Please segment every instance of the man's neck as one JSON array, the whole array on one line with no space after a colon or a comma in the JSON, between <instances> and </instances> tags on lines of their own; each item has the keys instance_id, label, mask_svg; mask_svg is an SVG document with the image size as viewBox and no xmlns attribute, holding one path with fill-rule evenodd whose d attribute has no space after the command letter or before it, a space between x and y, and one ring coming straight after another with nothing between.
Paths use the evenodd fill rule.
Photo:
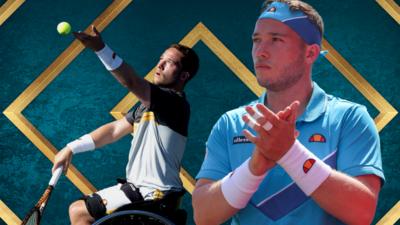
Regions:
<instances>
[{"instance_id":1,"label":"man's neck","mask_svg":"<svg viewBox=\"0 0 400 225\"><path fill-rule=\"evenodd\" d=\"M276 113L283 110L288 106L294 101L298 100L301 104L297 113L298 118L304 111L311 97L313 88L311 80L307 79L308 80L301 80L293 86L285 90L277 92L267 90L267 99L264 100L265 105L269 108Z\"/></svg>"},{"instance_id":2,"label":"man's neck","mask_svg":"<svg viewBox=\"0 0 400 225\"><path fill-rule=\"evenodd\" d=\"M159 87L164 88L170 89L175 91L176 92L181 92L179 93L183 92L184 88L184 84L177 84L173 85L167 86L162 85L158 85Z\"/></svg>"}]
</instances>

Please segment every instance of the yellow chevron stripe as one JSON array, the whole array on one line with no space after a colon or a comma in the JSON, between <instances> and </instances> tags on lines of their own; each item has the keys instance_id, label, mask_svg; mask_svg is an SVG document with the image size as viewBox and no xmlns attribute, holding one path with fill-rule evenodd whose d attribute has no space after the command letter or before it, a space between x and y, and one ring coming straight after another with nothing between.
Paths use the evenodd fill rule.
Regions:
<instances>
[{"instance_id":1,"label":"yellow chevron stripe","mask_svg":"<svg viewBox=\"0 0 400 225\"><path fill-rule=\"evenodd\" d=\"M153 112L146 112L144 113L143 114L141 119L141 123L142 122L148 121L155 120L155 117Z\"/></svg>"}]
</instances>

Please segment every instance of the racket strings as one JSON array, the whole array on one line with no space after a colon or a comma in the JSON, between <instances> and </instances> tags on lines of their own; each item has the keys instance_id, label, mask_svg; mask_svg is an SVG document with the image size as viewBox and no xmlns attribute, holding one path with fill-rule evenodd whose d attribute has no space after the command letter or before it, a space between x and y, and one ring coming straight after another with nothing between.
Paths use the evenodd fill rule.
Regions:
<instances>
[{"instance_id":1,"label":"racket strings","mask_svg":"<svg viewBox=\"0 0 400 225\"><path fill-rule=\"evenodd\" d=\"M38 225L39 223L39 213L36 209L26 220L23 221L26 222L21 224L25 225Z\"/></svg>"}]
</instances>

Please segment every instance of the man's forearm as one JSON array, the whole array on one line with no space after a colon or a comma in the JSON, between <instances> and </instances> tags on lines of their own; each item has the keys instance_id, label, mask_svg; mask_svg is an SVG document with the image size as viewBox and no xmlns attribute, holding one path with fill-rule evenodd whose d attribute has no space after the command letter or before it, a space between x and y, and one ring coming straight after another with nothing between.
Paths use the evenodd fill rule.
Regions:
<instances>
[{"instance_id":1,"label":"man's forearm","mask_svg":"<svg viewBox=\"0 0 400 225\"><path fill-rule=\"evenodd\" d=\"M125 87L136 96L138 97L141 102L147 106L149 105L150 99L150 86L149 82L144 79L137 74L132 67L125 62L123 62L121 66L111 72L114 77Z\"/></svg>"},{"instance_id":2,"label":"man's forearm","mask_svg":"<svg viewBox=\"0 0 400 225\"><path fill-rule=\"evenodd\" d=\"M127 121L121 121L125 119L121 119L104 125L91 132L90 134L95 144L95 148L99 148L103 146L114 142L118 140L125 135L130 132L130 126Z\"/></svg>"},{"instance_id":3,"label":"man's forearm","mask_svg":"<svg viewBox=\"0 0 400 225\"><path fill-rule=\"evenodd\" d=\"M377 176L371 175L352 177L334 170L331 174L311 196L320 206L322 208L330 214L347 224L370 224L374 217L380 186L380 180Z\"/></svg>"},{"instance_id":4,"label":"man's forearm","mask_svg":"<svg viewBox=\"0 0 400 225\"><path fill-rule=\"evenodd\" d=\"M150 87L149 82L144 79L137 74L133 68L129 65L122 59L108 46L103 43L102 40L97 40L97 47L91 47L91 49L95 51L96 54L107 70L125 87L129 89L132 93L138 97L141 102L148 106L150 101ZM102 49L99 49L101 45Z\"/></svg>"},{"instance_id":5,"label":"man's forearm","mask_svg":"<svg viewBox=\"0 0 400 225\"><path fill-rule=\"evenodd\" d=\"M207 225L220 224L224 222L234 215L238 210L229 205L225 199L221 190L221 185L220 181L197 185L193 193L192 197L195 223L198 225Z\"/></svg>"},{"instance_id":6,"label":"man's forearm","mask_svg":"<svg viewBox=\"0 0 400 225\"><path fill-rule=\"evenodd\" d=\"M122 85L126 87L134 94L138 97L141 102L148 106L150 101L150 87L149 83L142 78L136 74L136 72L115 53L110 47L106 45L102 39L100 34L97 30L93 24L92 27L92 35L84 32L73 32L74 36L86 47L94 51L107 70L111 72L114 76Z\"/></svg>"},{"instance_id":7,"label":"man's forearm","mask_svg":"<svg viewBox=\"0 0 400 225\"><path fill-rule=\"evenodd\" d=\"M290 176L302 191L307 195L313 197L316 202L327 212L347 224L369 224L373 218L376 206L377 196L379 192L380 182L378 176L362 176L354 178L333 169L323 161L318 158L297 140L292 146L277 162Z\"/></svg>"},{"instance_id":8,"label":"man's forearm","mask_svg":"<svg viewBox=\"0 0 400 225\"><path fill-rule=\"evenodd\" d=\"M252 157L247 160L234 170L235 171L226 175L222 180L214 182L206 179L201 179L197 182L195 190L193 193L193 204L196 224L221 224L227 220L239 211L239 209L246 207L251 197L258 188L260 184L267 174L270 169L275 166L274 162L263 157L259 149L255 148Z\"/></svg>"}]
</instances>

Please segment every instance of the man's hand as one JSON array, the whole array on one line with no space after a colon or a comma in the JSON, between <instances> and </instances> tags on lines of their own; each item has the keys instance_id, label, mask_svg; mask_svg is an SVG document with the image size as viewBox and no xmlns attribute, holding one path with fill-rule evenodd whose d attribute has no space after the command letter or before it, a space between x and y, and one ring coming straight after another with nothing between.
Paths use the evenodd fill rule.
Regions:
<instances>
[{"instance_id":1,"label":"man's hand","mask_svg":"<svg viewBox=\"0 0 400 225\"><path fill-rule=\"evenodd\" d=\"M257 104L257 110L261 113L261 117L257 119L257 123L255 124L254 129L257 132L258 136L255 136L247 130L244 130L244 134L250 141L256 145L257 149L261 152L263 156L275 162L279 160L290 148L293 144L298 134L295 128L295 124L297 116L297 112L299 105L299 101L295 101L283 111L276 114L263 105L261 104ZM274 126L267 132L262 126L268 121ZM252 117L255 113L254 109L249 106L245 109ZM244 116L243 119L246 123L249 123L249 119L248 116Z\"/></svg>"},{"instance_id":2,"label":"man's hand","mask_svg":"<svg viewBox=\"0 0 400 225\"><path fill-rule=\"evenodd\" d=\"M256 176L264 174L264 173L272 168L276 165L275 161L272 160L263 155L263 150L256 146L254 150L250 161L249 164L250 171ZM292 108L288 107L286 109L281 111L276 114L278 118L282 120L286 120L287 121L291 115L292 111ZM260 118L259 122L265 123L266 121ZM298 134L299 134L297 130L295 132L295 138L297 138ZM250 115L254 115L254 111L253 109L249 109L253 114ZM249 120L246 118L242 118L246 121Z\"/></svg>"},{"instance_id":3,"label":"man's hand","mask_svg":"<svg viewBox=\"0 0 400 225\"><path fill-rule=\"evenodd\" d=\"M68 147L64 147L63 149L56 154L53 167L52 168L52 174L59 166L63 166L63 172L65 173L67 170L71 162L72 158L72 150Z\"/></svg>"},{"instance_id":4,"label":"man's hand","mask_svg":"<svg viewBox=\"0 0 400 225\"><path fill-rule=\"evenodd\" d=\"M73 34L85 47L90 49L96 52L104 48L106 46L105 45L101 37L100 33L99 33L94 25L91 26L92 30L92 34L88 34L84 32L78 31L80 32L73 32Z\"/></svg>"},{"instance_id":5,"label":"man's hand","mask_svg":"<svg viewBox=\"0 0 400 225\"><path fill-rule=\"evenodd\" d=\"M252 174L256 176L260 176L264 174L267 171L274 167L276 164L275 162L269 159L264 156L261 149L260 149L256 146L249 162L249 168Z\"/></svg>"}]
</instances>

